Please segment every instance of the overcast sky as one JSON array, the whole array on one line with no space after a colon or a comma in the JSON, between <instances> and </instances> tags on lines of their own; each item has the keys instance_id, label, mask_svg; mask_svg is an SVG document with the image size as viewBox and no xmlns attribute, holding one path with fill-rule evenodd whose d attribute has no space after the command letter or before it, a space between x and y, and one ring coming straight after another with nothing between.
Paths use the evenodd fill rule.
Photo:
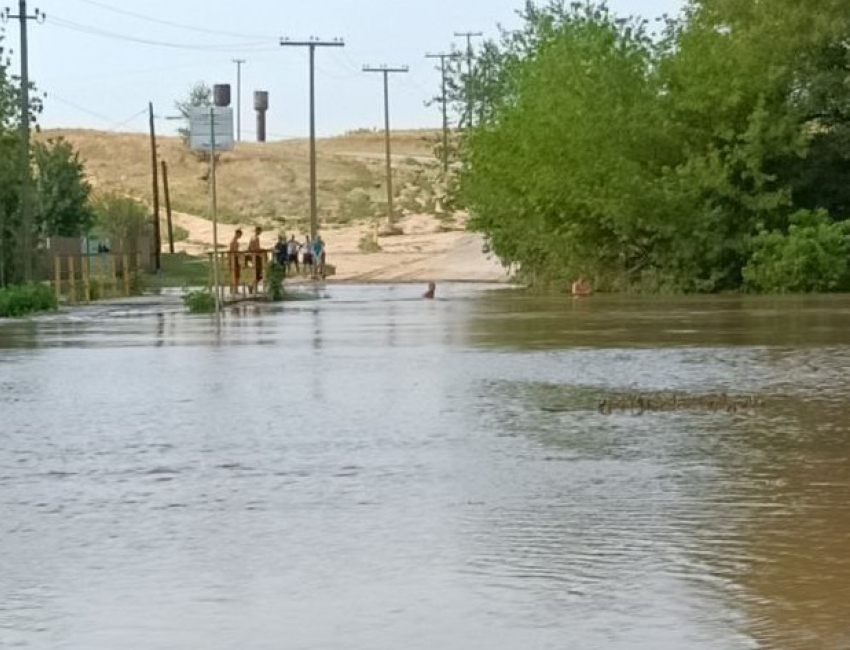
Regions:
<instances>
[{"instance_id":1,"label":"overcast sky","mask_svg":"<svg viewBox=\"0 0 850 650\"><path fill-rule=\"evenodd\" d=\"M48 16L44 24L30 23L30 76L47 95L42 127L76 127L143 132L147 127L147 101L153 101L158 116L174 115L174 100L183 97L194 82L232 83L235 102L236 58L244 58L242 107L243 139L254 139L253 89L270 91L269 139L307 135L307 51L278 46L280 36L302 39L312 36L345 39L345 49L320 49L317 53L317 81L318 131L324 136L362 127L378 127L383 125L381 76L361 73L362 64L410 65L411 73L392 77L392 112L394 128L438 127L441 120L438 107L425 107L423 102L439 90L439 74L423 54L450 49L456 31L481 31L493 36L497 25L517 26L516 10L525 3L521 0L138 0L29 0L29 12L39 9ZM679 10L683 0L612 0L609 5L618 13L652 18ZM12 70L19 73L19 39L17 23L6 24L5 46L12 50ZM163 133L175 130L175 123L162 120L158 127Z\"/></svg>"}]
</instances>

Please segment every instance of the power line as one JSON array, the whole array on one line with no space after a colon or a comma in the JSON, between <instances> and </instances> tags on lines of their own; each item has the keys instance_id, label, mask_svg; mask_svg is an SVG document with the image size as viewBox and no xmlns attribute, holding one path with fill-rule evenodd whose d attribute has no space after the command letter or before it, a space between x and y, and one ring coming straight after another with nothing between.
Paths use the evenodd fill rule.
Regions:
<instances>
[{"instance_id":1,"label":"power line","mask_svg":"<svg viewBox=\"0 0 850 650\"><path fill-rule=\"evenodd\" d=\"M247 39L247 40L264 39L272 40L276 37L267 35L249 35L233 32L209 29L162 19L111 6L94 0L76 0L79 2L92 6L153 23L195 32L213 35Z\"/></svg>"},{"instance_id":2,"label":"power line","mask_svg":"<svg viewBox=\"0 0 850 650\"><path fill-rule=\"evenodd\" d=\"M201 44L192 44L161 41L131 36L77 23L69 20L51 16L51 25L85 34L145 45L190 50L213 51L229 51L251 49L269 47L269 43L264 42L248 43L239 43L219 45Z\"/></svg>"}]
</instances>

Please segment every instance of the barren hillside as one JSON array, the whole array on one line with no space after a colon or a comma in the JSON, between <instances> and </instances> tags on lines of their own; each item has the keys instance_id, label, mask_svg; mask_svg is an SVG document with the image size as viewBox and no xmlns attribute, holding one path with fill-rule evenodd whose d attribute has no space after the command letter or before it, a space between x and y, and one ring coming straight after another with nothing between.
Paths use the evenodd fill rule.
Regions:
<instances>
[{"instance_id":1,"label":"barren hillside","mask_svg":"<svg viewBox=\"0 0 850 650\"><path fill-rule=\"evenodd\" d=\"M276 227L306 226L309 207L309 151L306 139L264 144L241 143L235 151L221 155L217 175L220 217L223 221L248 225L254 223ZM383 133L368 131L318 141L318 181L321 218L325 224L340 224L371 219L386 214L386 200ZM54 130L41 133L42 138L64 137L79 150L94 185L100 189L122 191L150 203L152 193L150 175L150 141L145 134L125 134L80 130ZM400 215L415 213L441 216L442 180L432 150L437 134L429 131L393 133L396 207ZM205 216L209 214L208 164L186 149L181 140L175 137L159 137L158 144L160 158L168 163L172 203L176 211Z\"/></svg>"}]
</instances>

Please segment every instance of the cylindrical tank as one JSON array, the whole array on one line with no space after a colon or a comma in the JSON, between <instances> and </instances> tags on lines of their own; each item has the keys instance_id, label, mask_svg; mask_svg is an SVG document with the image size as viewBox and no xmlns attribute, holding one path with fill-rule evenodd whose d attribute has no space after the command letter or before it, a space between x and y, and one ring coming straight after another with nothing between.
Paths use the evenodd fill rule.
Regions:
<instances>
[{"instance_id":1,"label":"cylindrical tank","mask_svg":"<svg viewBox=\"0 0 850 650\"><path fill-rule=\"evenodd\" d=\"M254 91L254 106L255 110L260 111L264 111L268 110L269 106L269 95L268 91Z\"/></svg>"},{"instance_id":2,"label":"cylindrical tank","mask_svg":"<svg viewBox=\"0 0 850 650\"><path fill-rule=\"evenodd\" d=\"M213 96L215 107L228 107L231 103L231 86L228 84L216 84L213 88Z\"/></svg>"}]
</instances>

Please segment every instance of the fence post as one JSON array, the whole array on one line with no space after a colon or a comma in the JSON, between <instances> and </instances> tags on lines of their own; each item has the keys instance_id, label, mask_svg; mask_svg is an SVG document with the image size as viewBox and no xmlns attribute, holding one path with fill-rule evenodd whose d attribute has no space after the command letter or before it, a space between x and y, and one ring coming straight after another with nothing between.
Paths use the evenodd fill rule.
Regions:
<instances>
[{"instance_id":1,"label":"fence post","mask_svg":"<svg viewBox=\"0 0 850 650\"><path fill-rule=\"evenodd\" d=\"M73 254L68 256L69 293L69 300L70 304L76 304L77 300L76 295L76 274Z\"/></svg>"},{"instance_id":2,"label":"fence post","mask_svg":"<svg viewBox=\"0 0 850 650\"><path fill-rule=\"evenodd\" d=\"M116 266L116 256L111 253L108 254L110 273L110 278L112 290L111 295L112 298L116 298L119 296L118 291L117 271Z\"/></svg>"},{"instance_id":3,"label":"fence post","mask_svg":"<svg viewBox=\"0 0 850 650\"><path fill-rule=\"evenodd\" d=\"M123 277L125 294L128 298L131 294L130 271L130 258L127 253L123 253L122 262Z\"/></svg>"},{"instance_id":4,"label":"fence post","mask_svg":"<svg viewBox=\"0 0 850 650\"><path fill-rule=\"evenodd\" d=\"M55 292L57 303L61 301L62 293L62 280L61 273L62 271L61 258L57 253L54 257L55 286Z\"/></svg>"},{"instance_id":5,"label":"fence post","mask_svg":"<svg viewBox=\"0 0 850 650\"><path fill-rule=\"evenodd\" d=\"M87 304L91 302L90 272L90 257L86 255L81 257L81 269L83 289L84 293L83 298Z\"/></svg>"}]
</instances>

